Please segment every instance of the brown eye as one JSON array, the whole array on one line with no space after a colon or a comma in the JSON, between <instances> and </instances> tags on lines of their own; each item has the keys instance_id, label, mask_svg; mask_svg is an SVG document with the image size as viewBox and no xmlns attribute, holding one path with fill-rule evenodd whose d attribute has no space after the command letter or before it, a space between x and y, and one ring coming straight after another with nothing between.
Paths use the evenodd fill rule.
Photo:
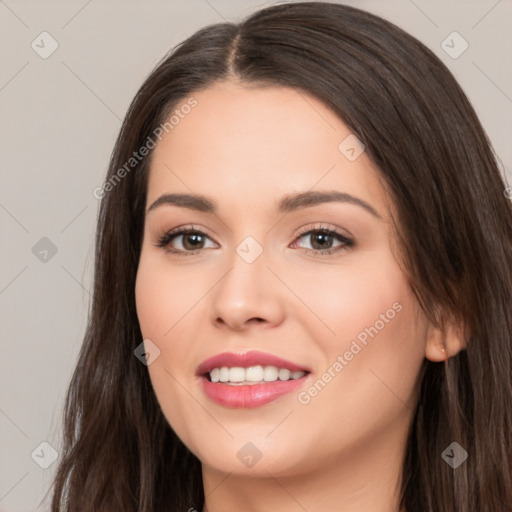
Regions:
<instances>
[{"instance_id":1,"label":"brown eye","mask_svg":"<svg viewBox=\"0 0 512 512\"><path fill-rule=\"evenodd\" d=\"M351 239L336 231L323 228L318 228L309 230L301 234L297 239L298 240L305 238L309 242L310 246L305 248L306 253L317 254L330 254L344 250L349 248L355 246L355 242ZM335 241L339 242L337 246L332 246Z\"/></svg>"},{"instance_id":2,"label":"brown eye","mask_svg":"<svg viewBox=\"0 0 512 512\"><path fill-rule=\"evenodd\" d=\"M164 248L169 252L181 255L185 255L189 253L195 254L195 251L205 248L205 242L210 239L205 233L194 229L186 228L178 228L168 232L161 236L155 245L159 247ZM173 247L174 244L181 244L182 248Z\"/></svg>"},{"instance_id":3,"label":"brown eye","mask_svg":"<svg viewBox=\"0 0 512 512\"><path fill-rule=\"evenodd\" d=\"M313 233L309 235L311 244L313 249L320 250L328 249L334 241L334 236L325 232L318 232L313 234Z\"/></svg>"},{"instance_id":4,"label":"brown eye","mask_svg":"<svg viewBox=\"0 0 512 512\"><path fill-rule=\"evenodd\" d=\"M182 244L185 249L190 250L194 250L202 247L204 243L204 238L202 234L195 232L191 232L184 234L180 235L182 238Z\"/></svg>"}]
</instances>

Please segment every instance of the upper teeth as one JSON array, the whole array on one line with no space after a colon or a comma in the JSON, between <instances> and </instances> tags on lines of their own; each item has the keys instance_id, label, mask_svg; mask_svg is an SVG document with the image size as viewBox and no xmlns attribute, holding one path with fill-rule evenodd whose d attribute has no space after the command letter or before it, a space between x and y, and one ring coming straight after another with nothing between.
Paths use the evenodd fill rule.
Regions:
<instances>
[{"instance_id":1,"label":"upper teeth","mask_svg":"<svg viewBox=\"0 0 512 512\"><path fill-rule=\"evenodd\" d=\"M297 371L293 372L288 369L282 368L280 369L274 366L253 366L248 368L236 367L224 367L212 369L209 373L211 381L214 382L246 383L269 382L279 380L283 381L293 379L298 379L305 375L305 371Z\"/></svg>"}]
</instances>

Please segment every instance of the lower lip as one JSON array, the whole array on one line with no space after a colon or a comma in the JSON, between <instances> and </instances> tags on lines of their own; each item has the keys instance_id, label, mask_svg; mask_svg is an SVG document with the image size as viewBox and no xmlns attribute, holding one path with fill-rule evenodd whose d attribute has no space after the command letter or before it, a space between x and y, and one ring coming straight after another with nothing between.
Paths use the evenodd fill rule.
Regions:
<instances>
[{"instance_id":1,"label":"lower lip","mask_svg":"<svg viewBox=\"0 0 512 512\"><path fill-rule=\"evenodd\" d=\"M214 383L210 381L205 377L201 377L201 381L203 389L208 397L215 402L224 406L236 408L252 408L264 405L284 395L297 390L303 385L305 380L309 374L298 379L283 381L266 382L262 384L244 385L231 385L223 383Z\"/></svg>"}]
</instances>

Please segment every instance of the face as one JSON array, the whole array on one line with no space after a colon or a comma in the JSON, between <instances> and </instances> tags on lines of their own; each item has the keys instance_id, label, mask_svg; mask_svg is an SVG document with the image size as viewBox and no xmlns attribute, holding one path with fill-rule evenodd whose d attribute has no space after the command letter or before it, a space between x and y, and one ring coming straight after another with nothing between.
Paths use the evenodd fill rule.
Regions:
<instances>
[{"instance_id":1,"label":"face","mask_svg":"<svg viewBox=\"0 0 512 512\"><path fill-rule=\"evenodd\" d=\"M352 131L330 110L315 98L286 87L250 88L223 81L193 95L198 104L179 120L154 148L149 176L144 236L136 284L137 314L148 352L157 347L160 353L147 368L159 403L170 426L203 464L222 472L283 476L301 474L361 456L364 451L396 452L397 440L404 440L415 404L418 375L425 353L427 325L409 285L394 256L390 203L378 173L364 151L355 159L360 149L350 137ZM188 194L208 200L195 208L165 195ZM212 369L211 382L203 374ZM315 200L311 193L326 193ZM212 382L229 378L234 382Z\"/></svg>"}]
</instances>

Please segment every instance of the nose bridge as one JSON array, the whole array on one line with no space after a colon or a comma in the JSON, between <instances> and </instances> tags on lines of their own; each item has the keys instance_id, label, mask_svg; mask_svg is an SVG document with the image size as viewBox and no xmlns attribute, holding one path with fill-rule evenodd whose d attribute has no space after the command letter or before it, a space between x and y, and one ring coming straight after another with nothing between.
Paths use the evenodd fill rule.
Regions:
<instances>
[{"instance_id":1,"label":"nose bridge","mask_svg":"<svg viewBox=\"0 0 512 512\"><path fill-rule=\"evenodd\" d=\"M268 287L268 278L265 274L270 273L266 266L269 262L269 251L264 249L263 245L258 242L253 236L246 236L235 248L229 258L229 263L230 270L221 283L221 287L228 295L232 296L231 300L248 301L265 294L265 288Z\"/></svg>"},{"instance_id":2,"label":"nose bridge","mask_svg":"<svg viewBox=\"0 0 512 512\"><path fill-rule=\"evenodd\" d=\"M228 260L229 270L220 281L213 296L213 306L214 318L217 322L221 320L225 323L237 328L241 328L245 322L255 318L273 323L278 321L282 313L282 301L278 300L279 286L271 281L276 279L267 267L271 265L269 259L270 251L266 249L253 236L246 236L234 249Z\"/></svg>"}]
</instances>

